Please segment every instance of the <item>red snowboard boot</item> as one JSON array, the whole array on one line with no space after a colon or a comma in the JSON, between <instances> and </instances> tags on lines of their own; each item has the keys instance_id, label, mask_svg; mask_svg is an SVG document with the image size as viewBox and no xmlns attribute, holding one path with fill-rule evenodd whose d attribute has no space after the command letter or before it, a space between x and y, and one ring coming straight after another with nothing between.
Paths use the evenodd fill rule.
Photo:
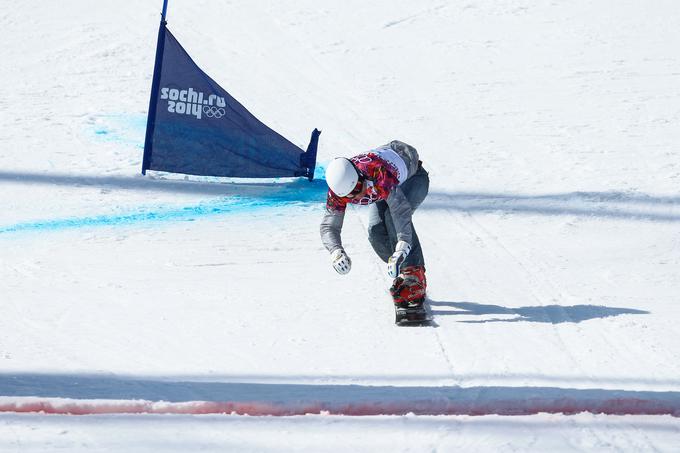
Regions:
<instances>
[{"instance_id":1,"label":"red snowboard boot","mask_svg":"<svg viewBox=\"0 0 680 453\"><path fill-rule=\"evenodd\" d=\"M409 266L401 269L401 273L394 281L390 291L395 305L411 308L422 306L426 296L426 288L427 284L425 274L425 266Z\"/></svg>"}]
</instances>

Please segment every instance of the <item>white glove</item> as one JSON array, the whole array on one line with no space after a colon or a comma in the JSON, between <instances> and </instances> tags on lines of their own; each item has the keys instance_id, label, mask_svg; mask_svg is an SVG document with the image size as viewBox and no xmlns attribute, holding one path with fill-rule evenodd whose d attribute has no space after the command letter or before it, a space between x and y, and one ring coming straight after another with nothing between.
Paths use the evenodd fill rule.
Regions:
<instances>
[{"instance_id":1,"label":"white glove","mask_svg":"<svg viewBox=\"0 0 680 453\"><path fill-rule=\"evenodd\" d=\"M331 258L332 264L334 268L339 274L344 275L350 272L351 266L351 260L342 248L338 248L331 253Z\"/></svg>"},{"instance_id":2,"label":"white glove","mask_svg":"<svg viewBox=\"0 0 680 453\"><path fill-rule=\"evenodd\" d=\"M388 273L390 277L395 278L399 275L401 265L409 254L411 250L411 246L406 242L401 240L396 243L395 251L388 260Z\"/></svg>"}]
</instances>

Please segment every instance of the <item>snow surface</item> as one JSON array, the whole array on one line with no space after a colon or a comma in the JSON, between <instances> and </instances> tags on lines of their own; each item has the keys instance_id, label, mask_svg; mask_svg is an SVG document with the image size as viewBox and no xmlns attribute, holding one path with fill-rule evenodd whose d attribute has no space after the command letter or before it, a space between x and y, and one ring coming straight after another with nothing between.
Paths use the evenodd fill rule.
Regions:
<instances>
[{"instance_id":1,"label":"snow surface","mask_svg":"<svg viewBox=\"0 0 680 453\"><path fill-rule=\"evenodd\" d=\"M366 239L366 209L349 211L342 237L355 266L348 277L336 275L318 238L325 183L287 180L239 182L165 174L139 175L160 2L0 1L0 6L0 76L3 86L0 109L0 301L0 450L94 449L120 451L168 450L311 451L583 450L674 451L680 443L680 277L680 213L678 144L680 140L680 9L675 1L530 1L519 0L318 2L171 0L168 26L199 65L261 120L303 148L313 127L322 129L318 160L358 153L397 138L417 147L431 176L431 193L414 218L426 257L434 328L395 328L385 267L374 255ZM84 412L100 415L55 415Z\"/></svg>"}]
</instances>

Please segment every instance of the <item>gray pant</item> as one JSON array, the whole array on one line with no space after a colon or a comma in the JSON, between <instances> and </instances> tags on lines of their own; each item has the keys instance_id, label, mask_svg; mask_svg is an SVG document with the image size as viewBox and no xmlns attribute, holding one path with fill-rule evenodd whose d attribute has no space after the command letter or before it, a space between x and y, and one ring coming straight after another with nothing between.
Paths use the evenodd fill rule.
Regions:
<instances>
[{"instance_id":1,"label":"gray pant","mask_svg":"<svg viewBox=\"0 0 680 453\"><path fill-rule=\"evenodd\" d=\"M388 205L385 201L379 201L370 205L368 233L370 242L377 255L386 263L394 251L397 241L397 236ZM429 188L429 175L420 164L417 172L400 186L414 212L427 196ZM414 226L410 253L402 265L402 267L417 265L424 266L424 259L422 249Z\"/></svg>"}]
</instances>

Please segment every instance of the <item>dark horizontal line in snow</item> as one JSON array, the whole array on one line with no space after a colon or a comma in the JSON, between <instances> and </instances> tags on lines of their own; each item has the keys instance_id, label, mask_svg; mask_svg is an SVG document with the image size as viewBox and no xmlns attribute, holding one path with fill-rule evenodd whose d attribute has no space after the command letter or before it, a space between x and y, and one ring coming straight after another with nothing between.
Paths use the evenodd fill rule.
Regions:
<instances>
[{"instance_id":1,"label":"dark horizontal line in snow","mask_svg":"<svg viewBox=\"0 0 680 453\"><path fill-rule=\"evenodd\" d=\"M324 180L318 180L310 181L299 178L275 178L256 181L251 178L242 181L237 178L213 178L214 181L167 179L141 175L115 176L81 175L58 173L45 173L14 171L0 171L0 182L25 185L38 185L67 186L79 188L100 188L114 190L131 190L138 191L180 193L203 195L228 196L270 196L302 199L305 200L322 199L326 192L327 188Z\"/></svg>"},{"instance_id":2,"label":"dark horizontal line in snow","mask_svg":"<svg viewBox=\"0 0 680 453\"><path fill-rule=\"evenodd\" d=\"M191 220L209 215L240 212L245 210L287 206L298 202L305 205L324 206L327 187L324 180L307 181L299 180L283 182L253 182L233 183L202 181L183 181L146 178L139 176L98 176L0 171L0 182L25 185L42 185L65 186L80 188L102 188L110 190L132 190L146 192L162 192L219 195L223 198L216 202L178 208L158 207L112 215L96 215L88 217L47 219L0 226L0 234L28 231L48 231L86 227L127 225L148 222ZM551 216L574 216L585 218L619 219L631 221L680 222L680 196L655 196L642 193L617 191L556 193L550 194L529 194L432 191L419 209L425 211L434 210Z\"/></svg>"},{"instance_id":3,"label":"dark horizontal line in snow","mask_svg":"<svg viewBox=\"0 0 680 453\"><path fill-rule=\"evenodd\" d=\"M680 391L643 391L561 388L557 387L497 386L457 387L339 385L197 382L176 382L159 380L69 375L18 374L0 376L0 412L38 412L75 415L129 413L174 414L239 414L284 416L322 413L357 416L370 415L403 415L411 413L418 415L528 415L540 413L554 413L573 414L583 412L613 415L665 415L680 416Z\"/></svg>"}]
</instances>

